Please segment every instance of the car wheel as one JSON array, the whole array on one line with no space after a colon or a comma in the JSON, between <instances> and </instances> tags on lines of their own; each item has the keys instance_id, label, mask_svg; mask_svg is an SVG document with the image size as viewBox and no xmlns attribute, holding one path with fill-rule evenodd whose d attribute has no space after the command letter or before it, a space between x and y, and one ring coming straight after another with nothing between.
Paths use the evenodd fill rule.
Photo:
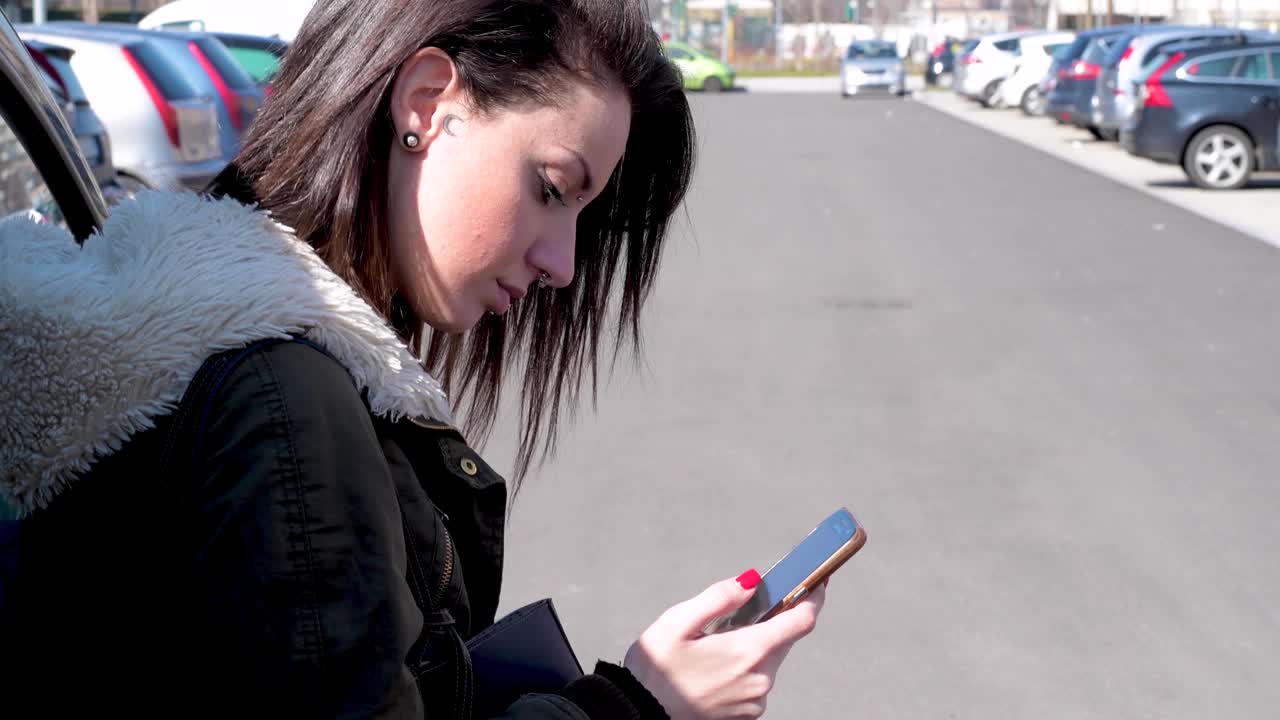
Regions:
<instances>
[{"instance_id":1,"label":"car wheel","mask_svg":"<svg viewBox=\"0 0 1280 720\"><path fill-rule=\"evenodd\" d=\"M1190 180L1199 187L1209 189L1235 189L1244 185L1248 180L1253 169L1254 147L1248 136L1235 127L1222 125L1206 128L1195 135L1184 152L1183 167Z\"/></svg>"},{"instance_id":2,"label":"car wheel","mask_svg":"<svg viewBox=\"0 0 1280 720\"><path fill-rule=\"evenodd\" d=\"M1024 92L1020 102L1020 106L1023 112L1029 116L1041 116L1045 114L1045 107L1046 103L1043 95L1037 86L1033 85Z\"/></svg>"},{"instance_id":3,"label":"car wheel","mask_svg":"<svg viewBox=\"0 0 1280 720\"><path fill-rule=\"evenodd\" d=\"M1096 139L1094 140L1102 141L1105 139L1103 134L1101 130L1095 126L1089 126L1085 129L1087 129L1091 135Z\"/></svg>"},{"instance_id":4,"label":"car wheel","mask_svg":"<svg viewBox=\"0 0 1280 720\"><path fill-rule=\"evenodd\" d=\"M1119 129L1099 129L1100 139L1109 142L1117 142L1119 139Z\"/></svg>"},{"instance_id":5,"label":"car wheel","mask_svg":"<svg viewBox=\"0 0 1280 720\"><path fill-rule=\"evenodd\" d=\"M713 93L718 93L724 88L721 80L717 77L712 76L705 79L702 88L704 92Z\"/></svg>"},{"instance_id":6,"label":"car wheel","mask_svg":"<svg viewBox=\"0 0 1280 720\"><path fill-rule=\"evenodd\" d=\"M988 108L994 108L998 106L1000 87L1003 81L997 80L991 82L984 88L980 97L980 101L982 105Z\"/></svg>"}]
</instances>

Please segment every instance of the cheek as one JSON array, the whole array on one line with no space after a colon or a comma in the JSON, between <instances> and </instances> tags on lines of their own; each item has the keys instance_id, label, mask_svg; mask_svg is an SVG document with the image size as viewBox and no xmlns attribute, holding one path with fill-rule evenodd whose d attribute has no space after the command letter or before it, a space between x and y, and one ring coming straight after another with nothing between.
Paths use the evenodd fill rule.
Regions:
<instances>
[{"instance_id":1,"label":"cheek","mask_svg":"<svg viewBox=\"0 0 1280 720\"><path fill-rule=\"evenodd\" d=\"M490 281L494 275L508 273L519 264L534 236L535 203L529 196L531 191L515 171L497 172L492 165L473 161L447 174L448 190L440 184L425 182L418 199L423 234L431 263L441 284L453 291L462 291L471 280L479 275Z\"/></svg>"}]
</instances>

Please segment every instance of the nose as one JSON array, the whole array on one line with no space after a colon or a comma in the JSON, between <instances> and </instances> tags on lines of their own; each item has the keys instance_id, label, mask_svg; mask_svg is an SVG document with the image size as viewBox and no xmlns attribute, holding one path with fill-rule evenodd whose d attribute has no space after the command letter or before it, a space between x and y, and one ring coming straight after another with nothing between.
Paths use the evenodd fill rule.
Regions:
<instances>
[{"instance_id":1,"label":"nose","mask_svg":"<svg viewBox=\"0 0 1280 720\"><path fill-rule=\"evenodd\" d=\"M543 235L531 248L528 260L530 265L540 274L544 273L548 276L547 285L556 288L566 287L572 283L575 271L576 220L562 225L557 224L555 228L547 228Z\"/></svg>"}]
</instances>

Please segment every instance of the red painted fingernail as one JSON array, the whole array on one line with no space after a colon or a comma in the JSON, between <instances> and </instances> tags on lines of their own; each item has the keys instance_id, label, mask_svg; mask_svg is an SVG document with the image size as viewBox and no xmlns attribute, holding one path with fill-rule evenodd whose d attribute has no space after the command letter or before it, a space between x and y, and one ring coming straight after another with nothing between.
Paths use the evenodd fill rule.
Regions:
<instances>
[{"instance_id":1,"label":"red painted fingernail","mask_svg":"<svg viewBox=\"0 0 1280 720\"><path fill-rule=\"evenodd\" d=\"M760 584L761 578L758 572L754 569L750 569L739 576L736 580L744 590L752 590Z\"/></svg>"}]
</instances>

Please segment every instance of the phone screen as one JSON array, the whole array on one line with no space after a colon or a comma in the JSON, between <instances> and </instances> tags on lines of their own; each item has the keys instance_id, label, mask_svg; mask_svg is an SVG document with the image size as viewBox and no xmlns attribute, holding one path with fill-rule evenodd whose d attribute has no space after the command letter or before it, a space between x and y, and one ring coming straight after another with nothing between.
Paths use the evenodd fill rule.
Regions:
<instances>
[{"instance_id":1,"label":"phone screen","mask_svg":"<svg viewBox=\"0 0 1280 720\"><path fill-rule=\"evenodd\" d=\"M778 605L826 561L855 537L858 527L857 521L847 509L840 508L812 531L790 552L778 561L763 575L762 580L751 600L736 612L712 623L706 632L718 632L746 626L756 623Z\"/></svg>"}]
</instances>

